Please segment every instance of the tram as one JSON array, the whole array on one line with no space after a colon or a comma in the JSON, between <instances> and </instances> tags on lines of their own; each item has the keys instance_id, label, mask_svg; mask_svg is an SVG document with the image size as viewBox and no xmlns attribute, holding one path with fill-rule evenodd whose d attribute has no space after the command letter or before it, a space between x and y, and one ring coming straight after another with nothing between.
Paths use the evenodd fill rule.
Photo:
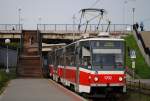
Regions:
<instances>
[{"instance_id":1,"label":"tram","mask_svg":"<svg viewBox=\"0 0 150 101\"><path fill-rule=\"evenodd\" d=\"M126 84L125 63L125 43L124 39L116 38L101 38L97 37L95 38L91 38L81 39L68 45L67 45L63 48L61 48L49 53L48 56L49 68L50 74L49 74L51 78L57 82L59 82L66 86L70 87L71 88L75 91L81 93L95 94L96 92L97 94L114 91L113 92L125 93L126 91Z\"/></svg>"}]
</instances>

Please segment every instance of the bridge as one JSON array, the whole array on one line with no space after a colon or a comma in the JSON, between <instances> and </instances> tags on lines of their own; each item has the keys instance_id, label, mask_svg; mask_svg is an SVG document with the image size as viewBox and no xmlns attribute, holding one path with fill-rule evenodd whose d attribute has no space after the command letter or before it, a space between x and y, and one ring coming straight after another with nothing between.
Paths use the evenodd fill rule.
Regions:
<instances>
[{"instance_id":1,"label":"bridge","mask_svg":"<svg viewBox=\"0 0 150 101\"><path fill-rule=\"evenodd\" d=\"M89 34L90 37L97 37L98 33L101 32L105 32L107 28L107 30L111 33L110 34L114 36L117 35L123 35L131 31L132 27L131 25L113 24L110 25L109 30L107 24L103 24L98 27L100 28L97 28L97 25L93 24L87 25L89 26L83 25L81 27L79 31L78 29L78 25L76 24L38 24L37 26L37 30L24 30L22 25L12 24L4 24L0 25L0 41L3 42L7 38L11 39L11 41L13 41L20 42L21 48L18 63L17 70L19 75L22 76L41 77L42 77L42 59L41 55L43 55L43 57L47 55L47 52L54 50L57 48L60 48L65 46L65 45L81 38L85 32L85 27L87 27L86 34ZM123 29L128 29L127 28L131 30L125 30ZM32 64L35 63L36 65Z\"/></svg>"},{"instance_id":2,"label":"bridge","mask_svg":"<svg viewBox=\"0 0 150 101\"><path fill-rule=\"evenodd\" d=\"M81 38L82 34L84 33L84 29L78 31L77 25L67 24L43 24L37 25L37 30L24 30L22 26L15 25L11 24L13 25L1 25L4 27L0 27L0 41L2 41L6 39L6 38L10 38L12 40L16 40L19 42L24 36L23 43L24 48L22 52L22 53L19 58L18 69L19 75L26 77L43 77L42 70L42 61L40 51L42 51L42 53L53 50L56 48L58 48L62 47L66 45L65 43L68 43L78 39ZM58 92L59 90L59 95L63 96L57 100L64 99L68 99L70 100L75 99L81 101L85 99L81 97L71 93L68 91L63 89L61 92L61 88L57 86L56 87L54 86L58 84L54 84L52 80L48 81L40 79L35 79L35 84L32 83L30 79L22 80L24 79L18 79L11 82L11 86L9 87L20 87L20 84L26 84L21 89L21 90L24 94L28 92L25 92L30 90L26 87L33 88L31 91L34 94L40 85L44 89L40 89L41 91L43 90L47 92L45 93L38 93L40 97L41 95L46 96L41 94L48 94L53 95L53 92L49 92L51 91ZM116 24L112 25L111 26L109 30L110 34L115 36L118 35L125 35L131 31L132 27L131 25L123 25ZM12 99L18 100L18 101L23 98L24 98L24 95L16 90L11 88L8 88L6 94L2 96L0 100L4 101ZM145 86L144 81L140 80L132 83L131 80L128 85L129 89L135 89L140 89L140 92L144 92L145 94ZM95 36L96 36L98 32L105 32L105 25L100 25L103 26L99 31L97 31L94 25L89 25L89 29L87 31L90 35ZM141 35L147 48L150 44L148 40L149 32L145 33L141 33ZM39 48L41 48L38 42L38 41L42 42L46 42L42 44L42 49ZM32 36L34 38L33 42L29 41ZM57 99L58 97L53 96L49 96L52 98ZM28 96L33 100L32 96L31 96L27 94L27 96ZM46 83L50 83L50 86L44 86L48 84ZM137 86L140 88L138 88L134 85L140 84ZM13 95L8 92L14 92ZM39 36L42 40L37 39ZM35 100L39 99L38 96ZM64 93L64 91L70 93ZM19 95L20 96L15 96L15 95ZM47 43L51 43L49 44L45 44ZM50 99L46 99L47 101ZM123 29L126 28L126 30ZM34 87L31 86L34 85ZM39 83L41 82L42 84ZM58 89L53 89L56 88ZM50 95L45 95L48 96Z\"/></svg>"},{"instance_id":3,"label":"bridge","mask_svg":"<svg viewBox=\"0 0 150 101\"><path fill-rule=\"evenodd\" d=\"M37 31L38 31L42 34L42 38L45 39L64 39L71 40L75 39L75 40L80 38L81 37L81 33L84 33L85 29L84 31L86 25L82 25L82 26L79 32L78 27L78 25L76 24L38 24L37 27ZM13 24L1 24L0 27L0 39L10 38L11 39L20 39L21 37L22 30L24 30L23 27L23 25ZM126 33L132 29L132 26L128 24L111 24L109 28L109 32L111 32L113 34L122 34ZM96 24L91 24L86 27L88 27L86 33L93 34L95 34L99 32L104 32L106 30L107 26L107 24L101 24L98 29L98 31L96 27L97 27Z\"/></svg>"}]
</instances>

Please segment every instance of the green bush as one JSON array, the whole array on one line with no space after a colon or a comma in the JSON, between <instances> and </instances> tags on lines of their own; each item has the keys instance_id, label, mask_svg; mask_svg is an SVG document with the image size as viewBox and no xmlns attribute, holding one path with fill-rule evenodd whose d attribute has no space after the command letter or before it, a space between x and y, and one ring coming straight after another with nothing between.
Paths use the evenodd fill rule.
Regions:
<instances>
[{"instance_id":1,"label":"green bush","mask_svg":"<svg viewBox=\"0 0 150 101\"><path fill-rule=\"evenodd\" d=\"M4 71L0 71L0 92L1 90L4 86L5 86L9 79L9 77Z\"/></svg>"},{"instance_id":2,"label":"green bush","mask_svg":"<svg viewBox=\"0 0 150 101\"><path fill-rule=\"evenodd\" d=\"M11 68L10 71L10 73L8 74L4 71L6 70L0 70L0 94L3 90L1 89L6 86L8 81L12 79L15 79L16 78L16 74L15 70L17 70L15 68Z\"/></svg>"},{"instance_id":3,"label":"green bush","mask_svg":"<svg viewBox=\"0 0 150 101\"><path fill-rule=\"evenodd\" d=\"M0 71L0 82L5 82L9 80L9 76L3 71Z\"/></svg>"},{"instance_id":4,"label":"green bush","mask_svg":"<svg viewBox=\"0 0 150 101\"><path fill-rule=\"evenodd\" d=\"M19 43L13 42L12 42L8 44L0 42L0 46L3 47L5 47L6 49L7 44L10 49L15 49L19 48Z\"/></svg>"}]
</instances>

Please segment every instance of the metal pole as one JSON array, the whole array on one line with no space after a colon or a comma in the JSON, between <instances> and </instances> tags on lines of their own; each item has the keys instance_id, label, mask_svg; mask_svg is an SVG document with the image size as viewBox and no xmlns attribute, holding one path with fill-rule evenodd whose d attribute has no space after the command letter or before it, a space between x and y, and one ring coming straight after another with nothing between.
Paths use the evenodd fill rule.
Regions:
<instances>
[{"instance_id":1,"label":"metal pole","mask_svg":"<svg viewBox=\"0 0 150 101\"><path fill-rule=\"evenodd\" d=\"M132 59L132 63L133 73L133 81L135 78L135 61L136 60Z\"/></svg>"},{"instance_id":2,"label":"metal pole","mask_svg":"<svg viewBox=\"0 0 150 101\"><path fill-rule=\"evenodd\" d=\"M66 28L65 29L67 33L67 23L66 25Z\"/></svg>"},{"instance_id":3,"label":"metal pole","mask_svg":"<svg viewBox=\"0 0 150 101\"><path fill-rule=\"evenodd\" d=\"M132 8L133 14L133 24L131 25L134 25L134 21L135 17L134 19L135 14L134 16L135 10L135 8ZM132 28L133 28L133 27L132 26Z\"/></svg>"},{"instance_id":4,"label":"metal pole","mask_svg":"<svg viewBox=\"0 0 150 101\"><path fill-rule=\"evenodd\" d=\"M6 73L9 73L9 69L8 64L9 60L8 62L8 44L7 47L7 66Z\"/></svg>"},{"instance_id":5,"label":"metal pole","mask_svg":"<svg viewBox=\"0 0 150 101\"><path fill-rule=\"evenodd\" d=\"M18 11L19 23L19 30L21 30L20 27L21 15L20 17L21 13L21 9L19 7Z\"/></svg>"},{"instance_id":6,"label":"metal pole","mask_svg":"<svg viewBox=\"0 0 150 101\"><path fill-rule=\"evenodd\" d=\"M126 24L125 18L126 14L124 13L126 13L125 9L127 8L125 7L127 3L127 0L125 0L123 4L123 33L125 28L125 22Z\"/></svg>"},{"instance_id":7,"label":"metal pole","mask_svg":"<svg viewBox=\"0 0 150 101\"><path fill-rule=\"evenodd\" d=\"M56 23L55 25L55 33L56 31Z\"/></svg>"},{"instance_id":8,"label":"metal pole","mask_svg":"<svg viewBox=\"0 0 150 101\"><path fill-rule=\"evenodd\" d=\"M135 14L134 16L135 12L135 8L132 8L133 12L133 25L134 23L134 18Z\"/></svg>"},{"instance_id":9,"label":"metal pole","mask_svg":"<svg viewBox=\"0 0 150 101\"><path fill-rule=\"evenodd\" d=\"M133 81L135 78L135 69L133 69Z\"/></svg>"},{"instance_id":10,"label":"metal pole","mask_svg":"<svg viewBox=\"0 0 150 101\"><path fill-rule=\"evenodd\" d=\"M40 17L38 18L39 22L39 25L41 25L41 22L42 18Z\"/></svg>"},{"instance_id":11,"label":"metal pole","mask_svg":"<svg viewBox=\"0 0 150 101\"><path fill-rule=\"evenodd\" d=\"M22 29L20 24L21 20L21 16L20 18L21 13L21 9L19 7L18 12L18 21L19 27L19 31L22 31L20 30ZM22 50L22 32L21 32L20 41L20 53Z\"/></svg>"},{"instance_id":12,"label":"metal pole","mask_svg":"<svg viewBox=\"0 0 150 101\"><path fill-rule=\"evenodd\" d=\"M75 39L75 13L73 16L73 42Z\"/></svg>"}]
</instances>

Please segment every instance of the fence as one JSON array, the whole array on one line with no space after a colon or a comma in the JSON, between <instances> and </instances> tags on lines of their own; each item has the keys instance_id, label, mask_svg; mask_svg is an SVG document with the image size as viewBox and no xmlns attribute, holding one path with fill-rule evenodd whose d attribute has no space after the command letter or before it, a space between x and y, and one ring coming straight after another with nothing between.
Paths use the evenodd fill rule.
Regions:
<instances>
[{"instance_id":1,"label":"fence","mask_svg":"<svg viewBox=\"0 0 150 101\"><path fill-rule=\"evenodd\" d=\"M22 30L23 28L22 24L0 24L0 30Z\"/></svg>"},{"instance_id":2,"label":"fence","mask_svg":"<svg viewBox=\"0 0 150 101\"><path fill-rule=\"evenodd\" d=\"M142 82L142 80L135 80L131 81L127 81L127 87L129 90L133 90L141 93L148 94L150 95L150 83L146 82Z\"/></svg>"},{"instance_id":3,"label":"fence","mask_svg":"<svg viewBox=\"0 0 150 101\"><path fill-rule=\"evenodd\" d=\"M38 30L47 31L58 31L71 32L75 32L73 31L77 32L79 31L78 24L37 24L37 28ZM102 31L103 32L107 30L108 24L100 24L97 29L97 24L90 24L86 26L84 23L82 26L81 24L80 31L83 32L84 32L86 27L87 27L87 32L93 32L97 31L98 28L98 31ZM110 24L109 28L108 29L109 32L126 31L131 31L132 29L132 25L128 24ZM23 25L21 24L0 24L0 30L21 30L23 29Z\"/></svg>"},{"instance_id":4,"label":"fence","mask_svg":"<svg viewBox=\"0 0 150 101\"><path fill-rule=\"evenodd\" d=\"M9 56L8 60L9 62L8 66L10 67L14 67L17 66L17 50L8 49L8 56ZM0 65L2 65L6 67L7 63L6 62L7 53L7 49L5 48L0 47Z\"/></svg>"},{"instance_id":5,"label":"fence","mask_svg":"<svg viewBox=\"0 0 150 101\"><path fill-rule=\"evenodd\" d=\"M73 31L77 32L79 31L78 24L38 24L37 27L38 30L45 31L60 31L69 32L73 32ZM126 31L131 31L132 29L132 25L126 24L111 24L109 28L108 29L109 32ZM89 24L87 27L87 32L93 32L97 31L97 24ZM98 28L98 30L103 32L106 31L106 30L108 26L107 24L100 24ZM86 25L81 25L80 30L82 32L84 32L86 27Z\"/></svg>"}]
</instances>

